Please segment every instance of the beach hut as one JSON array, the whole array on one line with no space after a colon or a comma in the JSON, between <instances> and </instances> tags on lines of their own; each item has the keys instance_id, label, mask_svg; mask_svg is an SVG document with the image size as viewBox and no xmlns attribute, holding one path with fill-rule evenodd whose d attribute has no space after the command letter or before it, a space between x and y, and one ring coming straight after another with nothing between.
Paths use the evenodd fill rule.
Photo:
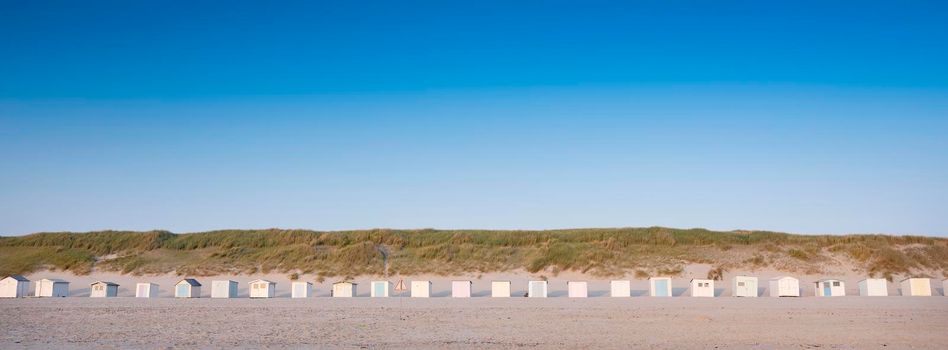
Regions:
<instances>
[{"instance_id":1,"label":"beach hut","mask_svg":"<svg viewBox=\"0 0 948 350\"><path fill-rule=\"evenodd\" d=\"M42 279L36 282L35 297L67 297L69 292L69 282L58 279Z\"/></svg>"},{"instance_id":2,"label":"beach hut","mask_svg":"<svg viewBox=\"0 0 948 350\"><path fill-rule=\"evenodd\" d=\"M758 297L758 278L749 276L736 276L733 281L733 285L732 294L735 297Z\"/></svg>"},{"instance_id":3,"label":"beach hut","mask_svg":"<svg viewBox=\"0 0 948 350\"><path fill-rule=\"evenodd\" d=\"M529 281L528 286L528 297L535 298L539 297L540 298L547 298L548 282L544 281L540 281Z\"/></svg>"},{"instance_id":4,"label":"beach hut","mask_svg":"<svg viewBox=\"0 0 948 350\"><path fill-rule=\"evenodd\" d=\"M614 280L610 282L610 297L631 297L631 281L625 280Z\"/></svg>"},{"instance_id":5,"label":"beach hut","mask_svg":"<svg viewBox=\"0 0 948 350\"><path fill-rule=\"evenodd\" d=\"M197 280L188 278L180 281L175 285L174 294L175 298L200 298L201 294L201 285Z\"/></svg>"},{"instance_id":6,"label":"beach hut","mask_svg":"<svg viewBox=\"0 0 948 350\"><path fill-rule=\"evenodd\" d=\"M714 281L709 279L693 279L690 281L691 289L691 297L714 297Z\"/></svg>"},{"instance_id":7,"label":"beach hut","mask_svg":"<svg viewBox=\"0 0 948 350\"><path fill-rule=\"evenodd\" d=\"M588 286L587 282L583 281L567 281L568 297L573 298L584 298L588 297Z\"/></svg>"},{"instance_id":8,"label":"beach hut","mask_svg":"<svg viewBox=\"0 0 948 350\"><path fill-rule=\"evenodd\" d=\"M471 297L471 293L472 287L473 282L469 280L463 280L459 281L452 281L452 298L467 298Z\"/></svg>"},{"instance_id":9,"label":"beach hut","mask_svg":"<svg viewBox=\"0 0 948 350\"><path fill-rule=\"evenodd\" d=\"M900 281L900 287L901 295L906 296L931 296L930 278L908 278Z\"/></svg>"},{"instance_id":10,"label":"beach hut","mask_svg":"<svg viewBox=\"0 0 948 350\"><path fill-rule=\"evenodd\" d=\"M942 292L943 296L948 296L948 279L942 281L943 287Z\"/></svg>"},{"instance_id":11,"label":"beach hut","mask_svg":"<svg viewBox=\"0 0 948 350\"><path fill-rule=\"evenodd\" d=\"M653 277L649 279L650 283L650 295L654 297L672 297L672 281L670 277Z\"/></svg>"},{"instance_id":12,"label":"beach hut","mask_svg":"<svg viewBox=\"0 0 948 350\"><path fill-rule=\"evenodd\" d=\"M274 298L276 289L276 283L271 281L259 279L257 280L251 281L249 285L250 289L249 298Z\"/></svg>"},{"instance_id":13,"label":"beach hut","mask_svg":"<svg viewBox=\"0 0 948 350\"><path fill-rule=\"evenodd\" d=\"M19 275L12 275L0 280L0 298L19 298L27 296L30 285L30 281L24 277Z\"/></svg>"},{"instance_id":14,"label":"beach hut","mask_svg":"<svg viewBox=\"0 0 948 350\"><path fill-rule=\"evenodd\" d=\"M135 298L154 298L158 297L159 288L158 284L152 283L136 283L136 291Z\"/></svg>"},{"instance_id":15,"label":"beach hut","mask_svg":"<svg viewBox=\"0 0 948 350\"><path fill-rule=\"evenodd\" d=\"M350 282L337 282L332 285L331 297L354 297L357 293L357 284Z\"/></svg>"},{"instance_id":16,"label":"beach hut","mask_svg":"<svg viewBox=\"0 0 948 350\"><path fill-rule=\"evenodd\" d=\"M411 281L410 296L414 298L426 298L430 297L430 292L432 283L429 281Z\"/></svg>"},{"instance_id":17,"label":"beach hut","mask_svg":"<svg viewBox=\"0 0 948 350\"><path fill-rule=\"evenodd\" d=\"M860 294L862 296L888 296L887 282L885 279L875 278L868 278L863 280L858 283Z\"/></svg>"},{"instance_id":18,"label":"beach hut","mask_svg":"<svg viewBox=\"0 0 948 350\"><path fill-rule=\"evenodd\" d=\"M90 297L116 297L117 295L119 285L115 283L102 281L96 281L90 285Z\"/></svg>"},{"instance_id":19,"label":"beach hut","mask_svg":"<svg viewBox=\"0 0 948 350\"><path fill-rule=\"evenodd\" d=\"M291 283L291 298L308 298L312 296L313 284L309 282L301 281L296 281Z\"/></svg>"},{"instance_id":20,"label":"beach hut","mask_svg":"<svg viewBox=\"0 0 948 350\"><path fill-rule=\"evenodd\" d=\"M370 297L389 297L390 288L391 284L389 281L372 281L371 286Z\"/></svg>"},{"instance_id":21,"label":"beach hut","mask_svg":"<svg viewBox=\"0 0 948 350\"><path fill-rule=\"evenodd\" d=\"M773 278L769 282L770 297L800 297L800 291L799 280L795 278L787 276Z\"/></svg>"},{"instance_id":22,"label":"beach hut","mask_svg":"<svg viewBox=\"0 0 948 350\"><path fill-rule=\"evenodd\" d=\"M491 297L501 297L506 298L510 297L511 291L511 281L491 281Z\"/></svg>"},{"instance_id":23,"label":"beach hut","mask_svg":"<svg viewBox=\"0 0 948 350\"><path fill-rule=\"evenodd\" d=\"M213 280L212 283L211 298L236 298L238 293L238 282L230 280Z\"/></svg>"},{"instance_id":24,"label":"beach hut","mask_svg":"<svg viewBox=\"0 0 948 350\"><path fill-rule=\"evenodd\" d=\"M822 279L814 283L814 290L815 296L845 296L845 285L843 281L835 279Z\"/></svg>"}]
</instances>

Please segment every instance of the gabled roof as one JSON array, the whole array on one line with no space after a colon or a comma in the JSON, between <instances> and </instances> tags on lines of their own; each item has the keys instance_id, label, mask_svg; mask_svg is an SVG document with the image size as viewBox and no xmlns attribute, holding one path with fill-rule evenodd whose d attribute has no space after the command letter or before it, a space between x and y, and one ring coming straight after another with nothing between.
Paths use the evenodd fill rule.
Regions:
<instances>
[{"instance_id":1,"label":"gabled roof","mask_svg":"<svg viewBox=\"0 0 948 350\"><path fill-rule=\"evenodd\" d=\"M105 284L109 286L118 286L120 285L112 282L102 281L97 281L92 283L89 285L104 284Z\"/></svg>"},{"instance_id":2,"label":"gabled roof","mask_svg":"<svg viewBox=\"0 0 948 350\"><path fill-rule=\"evenodd\" d=\"M908 278L903 279L899 282L903 282L907 280L916 279L928 279L930 278L918 277L910 277Z\"/></svg>"},{"instance_id":3,"label":"gabled roof","mask_svg":"<svg viewBox=\"0 0 948 350\"><path fill-rule=\"evenodd\" d=\"M353 282L347 281L339 281L341 282L337 282L333 283L333 285L342 284L349 284L356 285L358 284Z\"/></svg>"},{"instance_id":4,"label":"gabled roof","mask_svg":"<svg viewBox=\"0 0 948 350\"><path fill-rule=\"evenodd\" d=\"M311 282L303 281L294 281L291 283L303 283L312 285L312 283Z\"/></svg>"},{"instance_id":5,"label":"gabled roof","mask_svg":"<svg viewBox=\"0 0 948 350\"><path fill-rule=\"evenodd\" d=\"M64 283L68 284L70 282L60 279L53 279L45 278L40 280L41 281L48 281L54 283Z\"/></svg>"},{"instance_id":6,"label":"gabled roof","mask_svg":"<svg viewBox=\"0 0 948 350\"><path fill-rule=\"evenodd\" d=\"M202 286L201 282L200 284L196 279L187 278L189 279L184 279L175 284L178 285L182 283L186 283L192 286Z\"/></svg>"},{"instance_id":7,"label":"gabled roof","mask_svg":"<svg viewBox=\"0 0 948 350\"><path fill-rule=\"evenodd\" d=\"M775 280L788 279L798 280L799 279L789 276L781 276L777 277L771 278L771 280Z\"/></svg>"},{"instance_id":8,"label":"gabled roof","mask_svg":"<svg viewBox=\"0 0 948 350\"><path fill-rule=\"evenodd\" d=\"M7 278L11 278L18 281L23 282L29 282L29 280L23 276L19 275L12 275L7 277Z\"/></svg>"},{"instance_id":9,"label":"gabled roof","mask_svg":"<svg viewBox=\"0 0 948 350\"><path fill-rule=\"evenodd\" d=\"M277 283L268 280L258 279L250 282L249 283L253 284L255 283L264 282L268 284L275 284Z\"/></svg>"},{"instance_id":10,"label":"gabled roof","mask_svg":"<svg viewBox=\"0 0 948 350\"><path fill-rule=\"evenodd\" d=\"M711 279L702 279L694 278L689 281L692 282L693 282L697 280L698 281L709 281L713 282L713 280Z\"/></svg>"},{"instance_id":11,"label":"gabled roof","mask_svg":"<svg viewBox=\"0 0 948 350\"><path fill-rule=\"evenodd\" d=\"M827 278L825 279L820 279L815 282L817 283L822 282L826 282L837 281L842 282L842 280L838 279Z\"/></svg>"}]
</instances>

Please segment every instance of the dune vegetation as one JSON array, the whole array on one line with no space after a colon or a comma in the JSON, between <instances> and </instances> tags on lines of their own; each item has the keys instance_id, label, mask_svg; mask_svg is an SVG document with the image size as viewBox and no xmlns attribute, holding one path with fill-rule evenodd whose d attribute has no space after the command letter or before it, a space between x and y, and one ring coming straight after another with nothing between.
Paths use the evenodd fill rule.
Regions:
<instances>
[{"instance_id":1,"label":"dune vegetation","mask_svg":"<svg viewBox=\"0 0 948 350\"><path fill-rule=\"evenodd\" d=\"M573 270L600 276L612 276L630 273L640 276L681 273L684 265L697 263L714 266L710 274L719 275L730 269L772 268L780 270L818 273L826 266L849 264L872 275L890 277L894 275L920 272L945 275L948 270L948 239L916 236L862 235L801 235L756 231L719 232L700 229L677 229L652 227L526 231L446 230L398 230L384 229L324 232L303 230L227 230L180 234L163 231L137 232L109 231L78 233L40 233L15 237L0 237L0 275L30 272L43 269L67 270L81 275L97 271L112 271L131 274L156 274L173 272L184 275L200 276L229 273L286 272L336 276L430 273L434 274L475 273L522 270L555 274L562 271Z\"/></svg>"}]
</instances>

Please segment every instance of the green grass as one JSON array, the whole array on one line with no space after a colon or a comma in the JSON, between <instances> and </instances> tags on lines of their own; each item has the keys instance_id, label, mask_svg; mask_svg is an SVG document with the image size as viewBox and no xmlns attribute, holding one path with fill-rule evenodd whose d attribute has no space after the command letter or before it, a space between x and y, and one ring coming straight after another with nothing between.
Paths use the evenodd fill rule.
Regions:
<instances>
[{"instance_id":1,"label":"green grass","mask_svg":"<svg viewBox=\"0 0 948 350\"><path fill-rule=\"evenodd\" d=\"M654 227L523 231L448 230L370 230L325 232L301 230L228 230L182 234L161 231L141 232L108 231L81 233L40 233L18 237L0 237L0 275L47 269L67 270L81 274L99 270L136 274L176 272L180 274L203 275L220 273L289 272L313 273L323 276L348 276L383 273L386 264L380 248L388 249L389 273L409 274L424 273L446 274L466 272L489 272L522 269L533 272L580 271L598 275L615 275L629 272L663 274L680 274L682 265L690 263L706 263L721 269L773 267L811 271L821 262L843 259L852 261L871 274L887 276L921 270L944 273L948 268L948 239L930 237L873 235L809 236L757 231L718 232L701 229L677 229Z\"/></svg>"}]
</instances>

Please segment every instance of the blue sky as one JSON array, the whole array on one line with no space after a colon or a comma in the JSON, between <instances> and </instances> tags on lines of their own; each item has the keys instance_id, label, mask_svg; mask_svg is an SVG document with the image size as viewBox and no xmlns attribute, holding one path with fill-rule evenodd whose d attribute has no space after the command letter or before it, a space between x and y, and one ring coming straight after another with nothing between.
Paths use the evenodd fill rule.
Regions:
<instances>
[{"instance_id":1,"label":"blue sky","mask_svg":"<svg viewBox=\"0 0 948 350\"><path fill-rule=\"evenodd\" d=\"M948 235L944 204L948 194L948 51L945 5L938 2L796 2L791 5L750 2L506 2L289 3L283 4L227 3L69 2L42 4L0 1L0 235L41 231L115 229L191 231L225 228L542 228L640 226L705 227L715 229L763 229L807 233L877 233Z\"/></svg>"}]
</instances>

